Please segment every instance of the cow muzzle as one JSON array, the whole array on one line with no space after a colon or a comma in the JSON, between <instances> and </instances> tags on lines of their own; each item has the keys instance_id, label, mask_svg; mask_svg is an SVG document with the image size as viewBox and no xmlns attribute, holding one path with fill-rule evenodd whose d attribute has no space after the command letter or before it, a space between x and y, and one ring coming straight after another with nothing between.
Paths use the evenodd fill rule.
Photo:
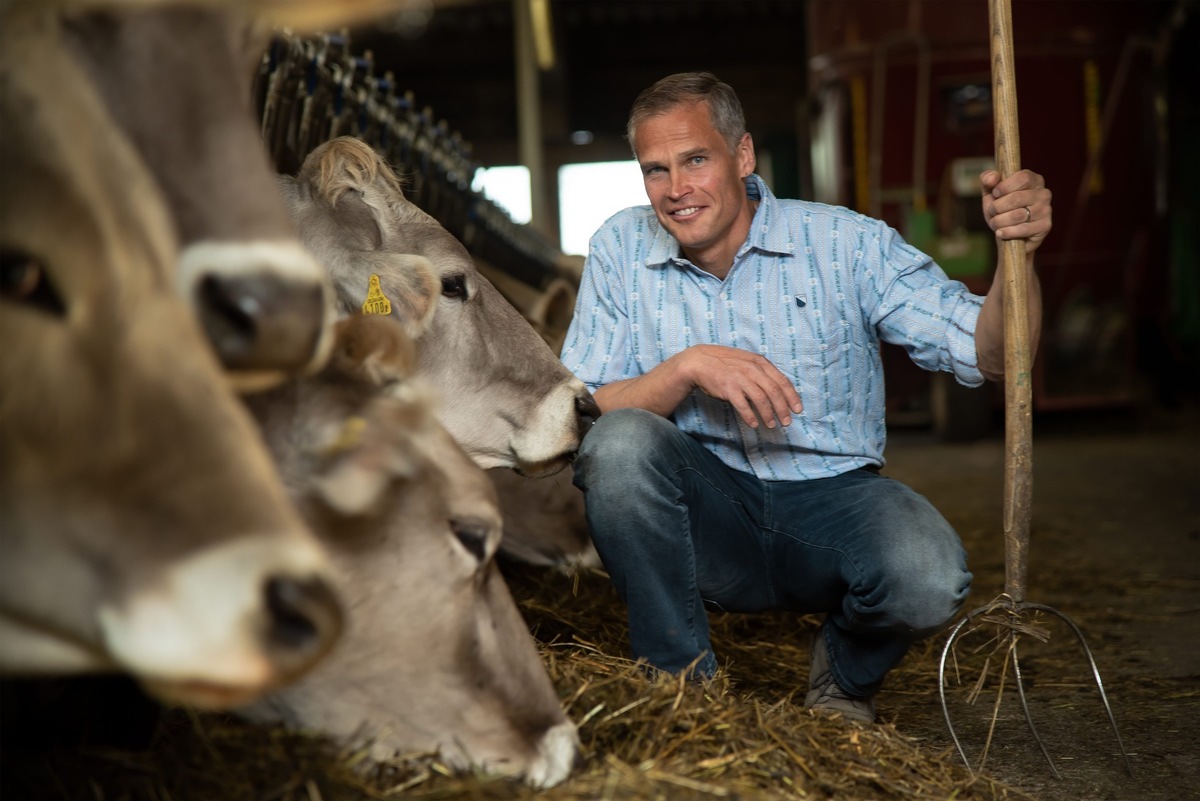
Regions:
<instances>
[{"instance_id":1,"label":"cow muzzle","mask_svg":"<svg viewBox=\"0 0 1200 801\"><path fill-rule=\"evenodd\" d=\"M591 428L602 413L600 408L591 393L585 390L575 398L575 409L578 428L581 440Z\"/></svg>"},{"instance_id":2,"label":"cow muzzle","mask_svg":"<svg viewBox=\"0 0 1200 801\"><path fill-rule=\"evenodd\" d=\"M239 391L262 390L293 376L311 374L324 365L332 344L335 313L327 277L313 259L296 243L217 243L207 242L189 246L181 256L178 280L182 293L192 307L205 334Z\"/></svg>"},{"instance_id":3,"label":"cow muzzle","mask_svg":"<svg viewBox=\"0 0 1200 801\"><path fill-rule=\"evenodd\" d=\"M315 550L268 537L218 547L186 560L157 581L117 603L104 605L98 613L106 648L117 665L137 677L150 693L165 701L206 709L226 709L245 704L301 675L325 655L337 641L343 629L343 610Z\"/></svg>"},{"instance_id":4,"label":"cow muzzle","mask_svg":"<svg viewBox=\"0 0 1200 801\"><path fill-rule=\"evenodd\" d=\"M508 444L509 460L483 461L474 452L468 451L481 467L488 469L495 467L513 467L521 475L532 478L544 477L560 471L571 463L584 437L600 415L600 410L591 394L577 378L571 377L546 394L528 413Z\"/></svg>"},{"instance_id":5,"label":"cow muzzle","mask_svg":"<svg viewBox=\"0 0 1200 801\"><path fill-rule=\"evenodd\" d=\"M314 576L299 579L291 576L281 575L267 579L262 599L264 607L262 637L266 649L282 681L287 681L301 674L325 654L340 635L344 624L342 607L330 585L320 577Z\"/></svg>"}]
</instances>

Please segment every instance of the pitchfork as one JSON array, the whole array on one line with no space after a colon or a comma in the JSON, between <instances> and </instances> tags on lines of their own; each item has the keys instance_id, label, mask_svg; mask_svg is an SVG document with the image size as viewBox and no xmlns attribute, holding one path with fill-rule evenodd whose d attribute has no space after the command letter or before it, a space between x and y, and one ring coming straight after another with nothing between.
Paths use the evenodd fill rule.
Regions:
<instances>
[{"instance_id":1,"label":"pitchfork","mask_svg":"<svg viewBox=\"0 0 1200 801\"><path fill-rule=\"evenodd\" d=\"M998 709L1009 657L1012 663L1014 681L1027 725L1056 778L1061 778L1030 715L1016 647L1022 634L1045 640L1049 632L1024 618L1027 613L1045 613L1061 619L1075 635L1086 656L1129 774L1132 768L1095 661L1080 628L1067 616L1053 607L1025 601L1030 534L1031 468L1031 359L1028 326L1027 283L1024 240L1005 240L1001 253L1005 298L1005 353L1006 447L1003 522L1005 542L1005 592L990 603L967 614L953 627L943 649L938 670L940 700L949 732L964 763L972 767L952 724L945 693L945 669L947 656L964 631L973 631L979 624L995 624L1003 630L996 640L1007 649L996 702ZM1020 169L1019 140L1012 44L1010 0L988 0L997 167L1004 179ZM986 743L980 765L987 759ZM997 719L993 712L992 729Z\"/></svg>"}]
</instances>

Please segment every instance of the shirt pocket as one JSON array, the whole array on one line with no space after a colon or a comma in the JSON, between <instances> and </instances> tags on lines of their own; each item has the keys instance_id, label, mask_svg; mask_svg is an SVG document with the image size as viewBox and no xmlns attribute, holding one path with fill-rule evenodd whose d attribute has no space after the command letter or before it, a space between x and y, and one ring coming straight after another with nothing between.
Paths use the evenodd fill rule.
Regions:
<instances>
[{"instance_id":1,"label":"shirt pocket","mask_svg":"<svg viewBox=\"0 0 1200 801\"><path fill-rule=\"evenodd\" d=\"M789 349L776 349L765 355L793 384L799 393L803 406L802 418L809 423L830 423L852 404L853 385L852 338L847 328L843 327L823 338L797 337Z\"/></svg>"}]
</instances>

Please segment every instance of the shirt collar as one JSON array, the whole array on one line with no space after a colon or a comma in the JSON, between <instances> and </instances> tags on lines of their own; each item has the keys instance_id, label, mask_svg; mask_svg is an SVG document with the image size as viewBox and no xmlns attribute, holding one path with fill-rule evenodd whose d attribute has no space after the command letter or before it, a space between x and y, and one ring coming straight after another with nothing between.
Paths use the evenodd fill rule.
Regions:
<instances>
[{"instance_id":1,"label":"shirt collar","mask_svg":"<svg viewBox=\"0 0 1200 801\"><path fill-rule=\"evenodd\" d=\"M793 254L796 249L797 236L790 230L788 218L784 215L779 201L758 174L753 174L746 180L748 196L760 201L747 238L747 246L741 252L752 249L767 253L780 254Z\"/></svg>"},{"instance_id":2,"label":"shirt collar","mask_svg":"<svg viewBox=\"0 0 1200 801\"><path fill-rule=\"evenodd\" d=\"M778 200L758 174L752 174L745 179L747 196L759 202L746 242L739 250L740 254L752 249L769 253L788 254L794 253L796 238L789 229L786 216L781 213ZM663 264L682 257L678 241L661 226L656 224L654 237L647 251L645 262L647 266ZM776 223L781 220L782 225Z\"/></svg>"}]
</instances>

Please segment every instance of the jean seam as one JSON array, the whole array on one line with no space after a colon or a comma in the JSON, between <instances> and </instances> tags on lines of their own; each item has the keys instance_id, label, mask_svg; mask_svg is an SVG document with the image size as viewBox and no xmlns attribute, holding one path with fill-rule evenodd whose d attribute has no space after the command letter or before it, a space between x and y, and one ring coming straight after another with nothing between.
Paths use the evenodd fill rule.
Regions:
<instances>
[{"instance_id":1,"label":"jean seam","mask_svg":"<svg viewBox=\"0 0 1200 801\"><path fill-rule=\"evenodd\" d=\"M712 483L702 471L691 465L683 465L674 471L677 476L685 472L693 473L703 480L705 484L713 490L719 493L727 500L744 508L745 504L738 499L732 496L716 485Z\"/></svg>"},{"instance_id":2,"label":"jean seam","mask_svg":"<svg viewBox=\"0 0 1200 801\"><path fill-rule=\"evenodd\" d=\"M676 476L686 471L694 474L711 490L720 494L725 500L741 509L751 526L759 531L759 541L757 545L767 568L767 586L771 606L778 606L778 595L775 582L771 580L769 568L773 554L772 539L764 535L765 531L776 531L766 523L753 524L746 502L741 498L731 494L712 482L704 472L691 465L684 465L675 470ZM759 480L764 507L760 518L764 521L769 521L770 491L763 481ZM695 576L694 548L689 536L689 552L693 559L691 576L694 590Z\"/></svg>"},{"instance_id":3,"label":"jean seam","mask_svg":"<svg viewBox=\"0 0 1200 801\"><path fill-rule=\"evenodd\" d=\"M687 604L687 624L693 645L700 654L701 664L704 660L703 653L711 653L711 645L701 649L697 630L695 599L701 596L696 581L696 568L695 545L692 535L692 528L690 518L690 507L683 500L683 494L681 484L681 474L687 471L695 473L703 478L703 474L694 468L686 465L673 471L676 477L675 486L679 496L675 500L676 505L683 510L683 521L686 533L687 553L690 597Z\"/></svg>"},{"instance_id":4,"label":"jean seam","mask_svg":"<svg viewBox=\"0 0 1200 801\"><path fill-rule=\"evenodd\" d=\"M773 494L769 485L762 484L763 503L762 518L764 524L759 526L760 536L763 540L762 549L765 562L768 567L766 572L768 592L770 603L773 607L779 607L779 602L777 588L770 566L774 564L775 548L775 537L767 535L776 533L773 527Z\"/></svg>"},{"instance_id":5,"label":"jean seam","mask_svg":"<svg viewBox=\"0 0 1200 801\"><path fill-rule=\"evenodd\" d=\"M857 559L842 548L833 546L816 544L789 532L781 531L772 527L769 530L774 534L804 545L809 548L817 549L834 552L840 555L858 576L858 583L862 584L863 571Z\"/></svg>"}]
</instances>

